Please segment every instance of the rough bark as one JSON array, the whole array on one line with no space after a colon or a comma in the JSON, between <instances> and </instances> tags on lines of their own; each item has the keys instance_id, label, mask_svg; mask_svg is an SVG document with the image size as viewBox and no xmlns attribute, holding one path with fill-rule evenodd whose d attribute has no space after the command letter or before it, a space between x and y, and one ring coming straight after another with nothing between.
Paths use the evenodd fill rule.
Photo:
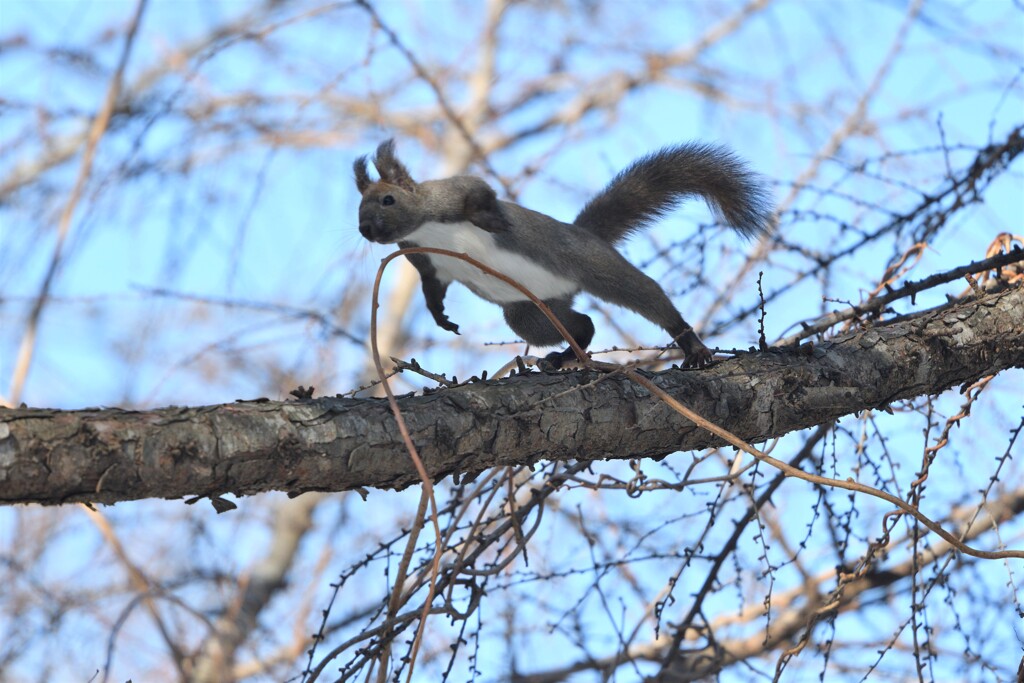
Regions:
<instances>
[{"instance_id":1,"label":"rough bark","mask_svg":"<svg viewBox=\"0 0 1024 683\"><path fill-rule=\"evenodd\" d=\"M407 487L418 480L386 400L324 398L290 403L262 401L189 408L173 407L144 412L110 409L64 411L26 408L0 411L0 501L7 503L113 502L141 498L253 493L270 490L295 492ZM899 400L943 391L1013 367L1024 367L1024 289L1018 287L877 325L809 348L748 354L701 371L669 370L649 375L662 388L703 416L755 443ZM534 463L546 459L590 460L664 456L670 453L721 445L717 439L680 417L626 377L589 370L556 374L533 373L496 381L484 381L398 400L409 430L432 477L471 474L493 466Z\"/></svg>"}]
</instances>

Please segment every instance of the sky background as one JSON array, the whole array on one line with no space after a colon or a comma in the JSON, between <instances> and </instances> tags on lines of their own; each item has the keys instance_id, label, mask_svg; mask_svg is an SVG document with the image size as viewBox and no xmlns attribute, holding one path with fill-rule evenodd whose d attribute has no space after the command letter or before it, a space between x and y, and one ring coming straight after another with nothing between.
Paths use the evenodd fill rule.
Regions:
<instances>
[{"instance_id":1,"label":"sky background","mask_svg":"<svg viewBox=\"0 0 1024 683\"><path fill-rule=\"evenodd\" d=\"M103 137L92 181L75 215L22 400L38 407L203 405L264 396L284 400L289 390L316 377L318 395L347 391L366 381L369 300L352 312L340 335L289 311L331 312L348 287L365 286L390 248L366 244L358 234L351 162L395 132L340 116L309 94L326 91L343 98L386 92L388 105L414 113L434 106L434 93L421 83L395 89L409 67L380 41L369 58L365 15L343 3L302 5L322 13L279 29L263 44L240 42L209 55L187 80L171 77L150 92L147 106L181 108L258 91L270 103L227 110L235 117L254 116L251 128L212 116L196 129L182 116L141 117ZM925 5L925 19L914 24L892 67L875 82L908 11L906 2L782 1L708 56L696 83L728 94L712 105L696 86L667 83L628 97L614 115L591 117L565 131L538 136L491 156L491 166L511 179L520 203L566 221L619 170L642 153L690 138L728 144L768 179L783 209L779 235L811 252L834 253L944 188L944 178L1024 120L1021 59L1024 13L1017 3L986 0ZM98 107L122 45L121 29L135 5L114 0L1 0L0 5L0 179L42 152L34 131L74 135ZM239 573L264 551L270 513L282 494L239 500L245 514L207 519L176 501L129 503L109 510L123 536L137 541L141 561L174 567L186 555L211 572ZM52 253L60 204L78 169L77 158L48 174L47 185L0 204L0 394L6 397L27 311ZM580 79L636 62L629 36L644 35L644 45L689 45L724 14L711 3L699 11L679 3L594 3L618 35L584 35L564 69ZM455 286L446 306L463 334L458 339L435 327L417 295L408 313L419 344L406 352L429 368L461 377L495 369L524 349L514 341L498 310ZM931 244L911 276L914 280L981 258L996 233L1023 231L1024 187L1019 162ZM461 28L482 23L482 2L379 2L378 11L426 65L475 59L475 33ZM1002 374L983 397L981 425L958 443L946 477L933 479L930 495L943 504L983 485L991 470L970 468L978 454L1000 453L1021 412L1023 372ZM830 283L808 282L792 289L768 308L767 337L780 338L802 320L861 298L895 254L910 246L909 234L899 243L879 243L841 265ZM249 2L151 0L125 76L134 84L178 46L255 7ZM679 268L684 241L711 218L695 201L628 246L627 256L664 284L689 320L701 320L720 282L698 290ZM374 492L358 507L349 499L318 510L319 534L298 560L298 576L317 565L319 545L345 540L354 554L374 546L393 515L414 510L417 493ZM497 99L514 97L516 86L542 68L566 20L559 13L513 12L504 29L517 46L499 55ZM74 510L61 509L66 522L40 565L42 583L86 585L104 543ZM600 518L607 507L624 524L639 524L679 503L668 491L615 507L620 501L576 491L564 501ZM793 197L795 184L870 87L876 89L865 115L882 132L854 136L822 163L819 173ZM753 288L705 323L714 345L745 348L756 341L756 321L727 325L739 305L757 301ZM1009 609L977 645L990 657L1017 661L1023 636ZM559 540L563 527L552 521L537 538L542 567L557 567L587 555L584 542ZM110 625L97 612L69 626L67 652L89 662ZM417 180L444 175L444 156L414 139L398 139L399 153ZM588 311L658 345L664 335L636 316L583 298ZM262 142L256 119L318 133L313 145L268 146ZM745 246L734 234L709 233L709 269L726 273ZM658 534L684 536L711 493L693 491ZM915 455L922 449L920 413L908 412L886 447ZM766 292L785 286L804 263L787 253L763 273ZM24 513L0 508L0 543L7 549L23 541ZM144 630L126 637L136 662L160 661L163 653ZM499 636L485 636L482 663L497 676L508 655ZM815 493L805 489L777 501L779 512L802 520ZM959 281L896 308L919 311L965 288ZM549 113L542 102L503 120L506 132L527 126ZM564 599L572 590L537 582L537 619L547 619L540 605ZM349 595L385 591L382 571L353 579ZM562 653L523 641L537 669ZM604 324L592 349L623 343L613 324ZM974 568L980 580L1005 583L1005 565ZM950 391L936 403L948 416L963 399ZM428 383L404 376L395 380L397 393ZM273 605L270 618L286 620L292 602ZM310 589L318 607L329 592L323 580ZM26 673L48 659L45 647L25 663ZM1005 527L1003 541L1021 540L1020 524ZM610 463L604 471L629 478L626 463ZM779 570L779 584L796 579L794 567ZM781 443L777 457L788 457L800 443ZM155 530L170 537L163 544L145 545ZM193 297L154 297L155 288ZM457 103L466 93L455 86L447 94ZM203 530L173 538L186 524ZM736 606L735 592L714 606ZM75 68L87 53L96 67ZM879 506L861 502L865 519Z\"/></svg>"}]
</instances>

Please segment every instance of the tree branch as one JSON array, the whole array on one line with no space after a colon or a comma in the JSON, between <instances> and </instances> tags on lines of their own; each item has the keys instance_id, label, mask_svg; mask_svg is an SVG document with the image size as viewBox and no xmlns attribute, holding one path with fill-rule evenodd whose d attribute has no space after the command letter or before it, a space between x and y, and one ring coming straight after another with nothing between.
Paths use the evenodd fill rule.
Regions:
<instances>
[{"instance_id":1,"label":"tree branch","mask_svg":"<svg viewBox=\"0 0 1024 683\"><path fill-rule=\"evenodd\" d=\"M250 494L263 491L349 490L364 487L401 489L419 481L385 400L324 398L294 404L262 400L193 408L173 407L143 412L108 409L66 411L26 408L0 411L0 501L8 503L112 502L152 497L175 498L189 495ZM757 442L913 397L934 394L1012 367L1024 367L1024 288L1017 287L944 306L794 351L751 353L701 371L669 370L648 375L663 391L749 442ZM494 466L535 463L541 460L661 457L673 452L719 446L724 442L679 416L649 392L620 374L589 370L556 374L533 373L496 381L488 380L398 400L410 433L432 479L476 473Z\"/></svg>"}]
</instances>

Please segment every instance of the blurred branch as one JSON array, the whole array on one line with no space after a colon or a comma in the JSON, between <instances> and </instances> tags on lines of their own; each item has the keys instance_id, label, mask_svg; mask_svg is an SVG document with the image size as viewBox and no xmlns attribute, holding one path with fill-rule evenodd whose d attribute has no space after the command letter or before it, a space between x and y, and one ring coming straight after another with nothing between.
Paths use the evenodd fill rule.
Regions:
<instances>
[{"instance_id":1,"label":"blurred branch","mask_svg":"<svg viewBox=\"0 0 1024 683\"><path fill-rule=\"evenodd\" d=\"M101 534L127 573L133 589L141 596L142 601L153 620L170 654L181 681L187 680L184 664L184 656L158 609L153 596L158 593L146 575L131 559L110 523L103 514L87 505L81 505L82 509L99 530Z\"/></svg>"},{"instance_id":2,"label":"blurred branch","mask_svg":"<svg viewBox=\"0 0 1024 683\"><path fill-rule=\"evenodd\" d=\"M120 120L146 110L144 103L158 83L169 75L177 71L191 59L199 56L200 63L231 43L258 35L253 26L271 10L282 3L277 0L265 0L255 8L237 18L219 25L202 37L176 47L164 62L149 67L142 71L128 87L119 87L116 103L110 113L109 128L116 128ZM88 146L91 133L87 126L83 125L81 132L64 134L55 139L43 140L43 152L14 166L8 174L0 180L0 204L10 194L29 184L38 182L39 176L71 159L84 145ZM123 77L123 72L114 76Z\"/></svg>"},{"instance_id":3,"label":"blurred branch","mask_svg":"<svg viewBox=\"0 0 1024 683\"><path fill-rule=\"evenodd\" d=\"M31 366L40 318L47 301L54 278L62 259L63 248L71 226L71 221L86 183L91 173L96 149L110 122L113 111L120 95L123 77L146 4L146 0L138 0L135 10L125 36L124 44L117 67L110 81L104 102L90 128L75 184L61 214L57 230L56 241L44 279L28 317L12 375L8 397L9 405L16 405L20 402L24 384Z\"/></svg>"},{"instance_id":4,"label":"blurred branch","mask_svg":"<svg viewBox=\"0 0 1024 683\"><path fill-rule=\"evenodd\" d=\"M565 105L540 121L498 137L491 144L492 149L505 148L554 129L565 128L577 123L591 112L616 109L631 92L663 81L671 69L693 65L706 52L742 28L751 17L762 11L770 4L771 0L750 0L730 16L712 26L691 46L668 52L654 52L644 55L644 67L637 71L616 70L604 73L590 84L568 83L560 70L551 77L533 83L517 92L514 100L498 107L503 118L529 104L540 97L560 89L577 94Z\"/></svg>"},{"instance_id":5,"label":"blurred branch","mask_svg":"<svg viewBox=\"0 0 1024 683\"><path fill-rule=\"evenodd\" d=\"M233 670L238 648L244 644L257 626L259 616L274 595L285 587L301 542L313 527L313 515L318 505L326 499L326 494L308 494L295 499L284 501L277 506L274 512L274 526L266 555L238 580L237 590L234 596L225 600L227 607L224 614L216 621L215 630L207 636L201 645L195 663L191 683L213 683L234 680Z\"/></svg>"},{"instance_id":6,"label":"blurred branch","mask_svg":"<svg viewBox=\"0 0 1024 683\"><path fill-rule=\"evenodd\" d=\"M356 0L357 4L365 9L370 15L375 23L388 37L393 46L403 55L420 79L428 85L434 94L437 102L448 122L460 132L465 142L472 151L474 158L482 165L489 175L502 184L506 193L511 193L513 188L503 179L491 165L487 156L476 141L470 128L460 115L453 108L438 83L404 43L399 38L389 25L383 21L372 4L366 0Z\"/></svg>"},{"instance_id":7,"label":"blurred branch","mask_svg":"<svg viewBox=\"0 0 1024 683\"><path fill-rule=\"evenodd\" d=\"M317 310L261 301L243 299L234 297L223 297L205 296L174 291L163 288L136 287L141 292L155 297L168 298L205 304L226 309L245 309L273 314L297 320L307 320L316 324L331 335L347 339L353 343L362 345L366 340L356 336L336 324L332 316Z\"/></svg>"}]
</instances>

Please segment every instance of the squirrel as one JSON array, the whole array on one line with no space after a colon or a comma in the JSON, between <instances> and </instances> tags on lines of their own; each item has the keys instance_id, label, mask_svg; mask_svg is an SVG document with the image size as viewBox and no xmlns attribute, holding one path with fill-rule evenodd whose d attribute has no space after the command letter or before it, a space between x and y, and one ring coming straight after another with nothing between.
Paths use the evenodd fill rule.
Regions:
<instances>
[{"instance_id":1,"label":"squirrel","mask_svg":"<svg viewBox=\"0 0 1024 683\"><path fill-rule=\"evenodd\" d=\"M466 175L416 183L396 156L391 138L379 145L372 160L380 180L371 181L365 155L353 162L356 185L360 193L359 232L369 241L402 247L433 247L464 253L519 282L546 303L581 348L586 349L596 332L591 317L572 309L574 296L581 291L634 311L663 328L684 353L684 367L701 367L712 361L712 353L678 311L659 284L628 262L613 246L674 209L682 200L696 195L703 197L717 218L747 238L769 233L773 225L772 201L763 181L729 150L715 145L692 143L666 147L634 161L586 204L571 225L497 197L495 192L482 178ZM532 346L561 345L563 337L540 310L517 289L466 262L442 255L420 253L406 255L421 277L427 307L439 327L458 334L458 326L444 313L444 298L451 281L459 281L478 296L501 306L508 326ZM556 369L575 357L571 349L549 353L545 360Z\"/></svg>"}]
</instances>

